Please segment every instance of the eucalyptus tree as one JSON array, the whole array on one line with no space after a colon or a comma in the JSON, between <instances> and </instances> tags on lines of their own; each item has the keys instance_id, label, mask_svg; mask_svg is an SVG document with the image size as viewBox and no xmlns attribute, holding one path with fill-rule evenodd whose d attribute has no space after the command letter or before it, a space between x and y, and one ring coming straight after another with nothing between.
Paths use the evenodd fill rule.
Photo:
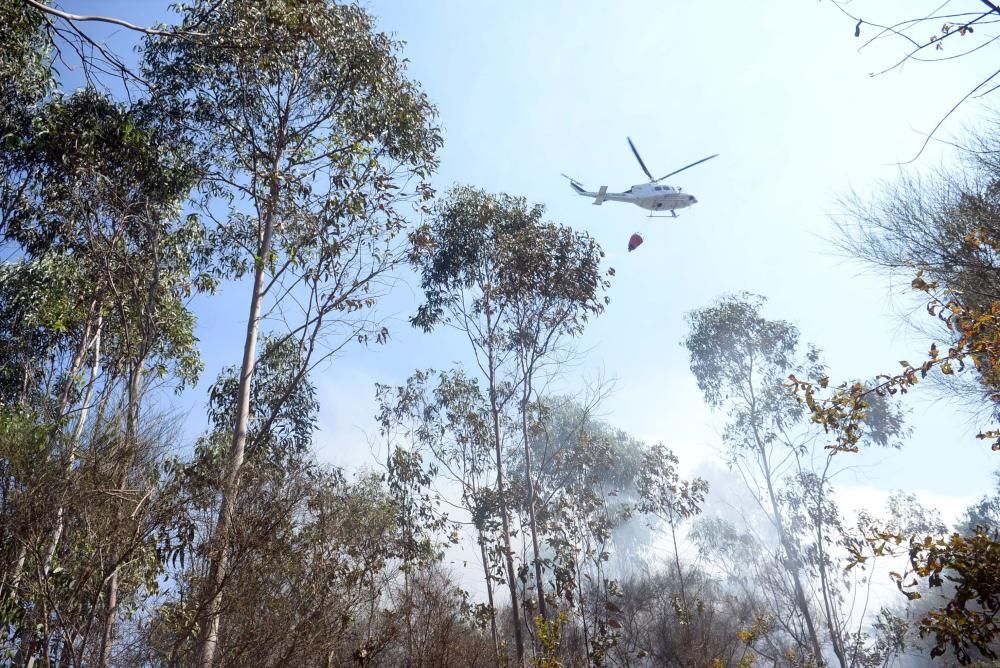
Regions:
<instances>
[{"instance_id":1,"label":"eucalyptus tree","mask_svg":"<svg viewBox=\"0 0 1000 668\"><path fill-rule=\"evenodd\" d=\"M551 502L573 478L573 450L582 444L597 442L608 443L611 455L603 466L594 471L601 487L612 492L614 497L606 500L608 510L615 519L612 535L614 546L612 555L617 561L616 568L623 573L640 557L639 550L650 541L649 528L631 512L639 500L636 483L647 447L642 441L596 417L600 405L610 391L610 386L601 384L584 396L544 396L538 404L532 431L531 454L536 473L536 483L542 526L561 521L547 512ZM515 456L515 469L524 470L522 458ZM514 479L517 484L523 484L519 476Z\"/></svg>"},{"instance_id":2,"label":"eucalyptus tree","mask_svg":"<svg viewBox=\"0 0 1000 668\"><path fill-rule=\"evenodd\" d=\"M254 380L249 400L251 445L243 474L251 491L238 498L242 521L233 528L227 548L227 560L235 566L231 581L246 582L276 574L249 567L257 558L272 564L270 549L281 540L293 518L289 516L300 502L309 466L307 452L312 440L318 406L313 385L298 376L303 352L290 340L266 339L261 343L266 354L254 368ZM192 557L175 577L180 601L168 601L158 612L157 626L168 641L152 639L155 649L170 663L197 657L198 648L194 641L203 603L199 595L210 572L213 517L218 507L226 471L226 454L236 415L234 405L239 397L239 366L224 367L210 389L208 412L210 430L198 440L191 460L170 459L166 467L171 483L185 498L186 519L164 537L164 544L178 554L185 551Z\"/></svg>"},{"instance_id":3,"label":"eucalyptus tree","mask_svg":"<svg viewBox=\"0 0 1000 668\"><path fill-rule=\"evenodd\" d=\"M511 324L510 343L516 355L519 384L519 410L528 520L533 553L533 563L539 610L543 620L548 617L544 592L536 507L538 499L535 480L538 474L532 465L532 444L541 416L533 416L541 407L537 389L538 375L554 365L557 369L566 339L581 334L589 319L602 313L609 298L603 294L609 283L601 268L604 253L593 238L564 226L536 223L518 230L515 242L519 250L512 256L516 263L510 270L518 277L517 296L511 303Z\"/></svg>"},{"instance_id":4,"label":"eucalyptus tree","mask_svg":"<svg viewBox=\"0 0 1000 668\"><path fill-rule=\"evenodd\" d=\"M45 31L44 17L41 12L22 3L6 3L0 11L0 35L5 47L0 63L3 91L2 102L5 115L28 109L42 99L51 86L50 74L48 69L51 44ZM5 118L5 124L10 120Z\"/></svg>"},{"instance_id":5,"label":"eucalyptus tree","mask_svg":"<svg viewBox=\"0 0 1000 668\"><path fill-rule=\"evenodd\" d=\"M556 349L559 338L578 333L589 316L601 313L604 303L601 293L608 283L599 266L603 254L591 237L556 224L542 222L544 208L505 194L494 195L469 187L457 187L438 205L431 224L414 235L414 262L420 273L425 299L411 322L427 332L440 325L450 325L465 335L485 384L490 420L490 439L495 458L497 502L518 659L523 661L523 635L512 544L510 491L504 467L509 438L511 413L518 415L526 466L530 466L528 412L534 391L532 380L541 363ZM539 604L545 606L537 528L532 520L535 502L531 471L527 468L529 520Z\"/></svg>"},{"instance_id":6,"label":"eucalyptus tree","mask_svg":"<svg viewBox=\"0 0 1000 668\"><path fill-rule=\"evenodd\" d=\"M691 369L708 405L726 411L727 424L722 437L729 450L729 465L738 472L770 525L778 545L777 561L783 567L771 573L774 597L782 603L775 615L802 652L820 659L828 645L842 668L853 665L849 612L844 596L850 585L842 571L834 563L838 546L846 558L848 537L834 498L831 478L837 470L834 450L817 447L818 432L807 411L783 386L790 374L819 381L825 375L818 351L810 346L800 353L798 329L788 322L764 318L762 297L745 294L725 297L714 304L688 314L690 330L684 343L690 354ZM875 445L892 446L903 428L900 412L883 402L874 402L868 420L867 440Z\"/></svg>"},{"instance_id":7,"label":"eucalyptus tree","mask_svg":"<svg viewBox=\"0 0 1000 668\"><path fill-rule=\"evenodd\" d=\"M647 529L635 519L635 505L638 500L636 484L645 446L642 442L594 417L610 387L601 383L581 396L542 396L537 403L531 425L531 453L537 502L537 521L543 541L544 566L551 572L551 586L547 596L549 607L559 609L558 619L568 619L572 625L561 624L568 659L601 663L621 638L621 598L620 577L641 561L637 548L646 542ZM517 491L526 489L523 452L513 451L511 459L511 483Z\"/></svg>"},{"instance_id":8,"label":"eucalyptus tree","mask_svg":"<svg viewBox=\"0 0 1000 668\"><path fill-rule=\"evenodd\" d=\"M0 366L5 398L22 414L33 413L49 432L45 447L31 465L58 468L57 483L34 491L49 500L48 511L25 526L4 584L15 591L27 562L34 565L40 591L46 591L61 559L79 563L81 540L74 538L64 550L63 532L68 523L86 534L88 525L67 517L69 506L80 517L130 507L120 522L91 522L90 527L104 526L108 533L86 537L97 560L97 545L114 546L113 529L145 521L143 497L156 480L148 475L151 447L158 447L159 437L141 434L140 406L150 373L182 383L195 379L200 368L193 332L194 320L185 303L199 285L196 275L200 254L201 229L196 219L180 217L180 205L194 182L184 152L169 133L153 127L148 106L123 107L90 89L67 96L54 95L36 110L30 131L7 156L17 166L20 182L4 219L3 239L19 258L3 267L12 280L4 289L1 328L6 354ZM106 554L90 565L107 588L102 612L81 608L77 614L104 617L101 664L108 664L117 609L118 566L129 562L134 546L126 540L121 555ZM134 498L109 500L97 494L90 506L78 499L82 486L93 484L93 457L108 457L115 450L119 465L103 468L106 487L137 490ZM49 647L45 639L29 642L22 636L21 653L27 645ZM64 623L74 619L64 610Z\"/></svg>"},{"instance_id":9,"label":"eucalyptus tree","mask_svg":"<svg viewBox=\"0 0 1000 668\"><path fill-rule=\"evenodd\" d=\"M185 7L178 30L190 34L182 40L153 36L147 41L142 73L170 111L168 119L185 129L204 165L202 192L205 215L211 219L219 276L234 279L252 275L233 431L212 550L211 573L203 591L202 664L212 666L219 630L221 601L228 571L226 547L238 500L247 436L251 386L262 322L271 316L283 326L280 335L295 341L304 351L299 375L354 340L384 340L389 332L373 321L372 309L403 254L400 234L406 222L399 204L431 197L427 179L442 139L433 123L435 112L416 83L407 78L398 42L375 30L373 19L360 6L320 0L201 1Z\"/></svg>"},{"instance_id":10,"label":"eucalyptus tree","mask_svg":"<svg viewBox=\"0 0 1000 668\"><path fill-rule=\"evenodd\" d=\"M443 555L443 548L459 541L458 527L441 508L443 500L434 487L440 465L421 448L414 448L408 443L394 443L390 440L388 444L384 479L387 489L387 496L393 507L395 523L399 530L397 540L398 550L394 555L398 560L403 580L402 605L406 631L406 666L412 665L421 630L415 627L418 621L413 617L417 611L413 605L415 592L411 587L411 577L423 567L434 565Z\"/></svg>"},{"instance_id":11,"label":"eucalyptus tree","mask_svg":"<svg viewBox=\"0 0 1000 668\"><path fill-rule=\"evenodd\" d=\"M789 634L818 660L823 654L822 630L817 621L804 571L803 556L789 525L779 485L794 463L794 453L801 443L786 440L786 435L802 416L802 409L786 397L781 383L789 370L798 368L798 332L790 323L766 320L760 313L763 300L746 296L725 298L714 305L689 314L690 331L685 343L691 355L691 368L708 405L727 409L730 418L724 436L731 444L733 464L747 481L752 493L759 494L769 521L777 535L791 584L790 607L796 614L788 626ZM809 363L816 365L818 357L810 350ZM800 630L792 627L796 620L804 627Z\"/></svg>"},{"instance_id":12,"label":"eucalyptus tree","mask_svg":"<svg viewBox=\"0 0 1000 668\"><path fill-rule=\"evenodd\" d=\"M642 465L636 481L637 490L640 499L636 510L652 515L667 523L673 544L674 562L684 616L690 613L685 589L685 579L680 559L677 534L682 524L700 513L709 487L704 479L697 477L687 480L682 479L678 471L679 459L672 451L661 444L656 444L643 453Z\"/></svg>"},{"instance_id":13,"label":"eucalyptus tree","mask_svg":"<svg viewBox=\"0 0 1000 668\"><path fill-rule=\"evenodd\" d=\"M612 474L616 468L617 443L608 432L596 429L580 430L575 442L561 452L554 463L554 477L560 482L545 490L544 524L547 545L551 550L555 600L562 600L567 607L578 609L583 653L590 665L602 665L619 638L621 625L617 617L622 592L608 565L611 556L613 532L629 517L630 509L616 503L620 488Z\"/></svg>"},{"instance_id":14,"label":"eucalyptus tree","mask_svg":"<svg viewBox=\"0 0 1000 668\"><path fill-rule=\"evenodd\" d=\"M440 620L419 619L420 582L439 562L442 545L449 540L448 526L425 489L430 476L417 451L393 450L386 473L361 473L351 480L342 471L317 464L311 451L318 408L316 390L309 381L297 378L303 352L292 340L265 337L251 392L249 445L243 473L245 488L239 497L238 518L230 535L228 560L231 565L224 603L228 615L219 635L218 665L400 665L421 652L421 641L428 627ZM149 647L146 662L188 666L198 661L197 629L201 603L198 593L209 570L212 522L225 472L225 455L233 427L234 405L239 395L239 366L225 368L209 392L210 429L198 442L194 458L173 460L168 470L187 501L188 516L162 544L188 556L172 574L177 590L156 609L146 630L139 630ZM448 614L462 614L457 605Z\"/></svg>"},{"instance_id":15,"label":"eucalyptus tree","mask_svg":"<svg viewBox=\"0 0 1000 668\"><path fill-rule=\"evenodd\" d=\"M5 3L0 9L0 44L5 45L0 55L0 177L0 233L11 210L19 198L19 192L23 184L23 172L20 168L21 143L30 134L32 113L52 90L52 80L49 69L52 45L45 31L44 17L41 12L20 3Z\"/></svg>"},{"instance_id":16,"label":"eucalyptus tree","mask_svg":"<svg viewBox=\"0 0 1000 668\"><path fill-rule=\"evenodd\" d=\"M477 381L458 369L445 372L417 371L400 387L377 385L378 419L381 431L392 449L389 454L390 462L402 448L413 451L409 458L427 453L434 459L438 473L456 485L459 491L458 504L468 515L475 532L488 600L482 615L488 617L496 665L501 665L502 653L500 637L496 622L494 583L502 580L503 565L498 578L497 566L503 563L503 551L496 549L495 537L500 527L497 519L495 483L490 474L494 469L491 459L491 416L488 403Z\"/></svg>"}]
</instances>

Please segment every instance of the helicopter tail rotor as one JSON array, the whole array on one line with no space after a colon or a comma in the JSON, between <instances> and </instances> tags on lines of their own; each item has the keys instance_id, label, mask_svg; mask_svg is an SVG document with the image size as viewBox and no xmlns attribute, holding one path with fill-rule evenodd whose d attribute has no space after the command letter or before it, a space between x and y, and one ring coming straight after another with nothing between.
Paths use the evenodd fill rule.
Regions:
<instances>
[{"instance_id":1,"label":"helicopter tail rotor","mask_svg":"<svg viewBox=\"0 0 1000 668\"><path fill-rule=\"evenodd\" d=\"M564 174L560 174L565 178L570 181L571 187L579 194L583 195L587 192L581 183L575 179L563 173Z\"/></svg>"}]
</instances>

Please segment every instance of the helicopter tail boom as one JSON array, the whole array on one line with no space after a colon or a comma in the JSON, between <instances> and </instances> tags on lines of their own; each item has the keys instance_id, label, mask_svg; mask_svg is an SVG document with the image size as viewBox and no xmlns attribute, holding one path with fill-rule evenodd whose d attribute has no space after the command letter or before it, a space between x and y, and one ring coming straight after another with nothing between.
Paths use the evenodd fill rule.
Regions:
<instances>
[{"instance_id":1,"label":"helicopter tail boom","mask_svg":"<svg viewBox=\"0 0 1000 668\"><path fill-rule=\"evenodd\" d=\"M569 180L571 186L578 195L595 198L593 204L598 205L603 204L608 198L607 196L608 186L601 186L598 192L592 192L585 189L579 182L563 173L563 176Z\"/></svg>"},{"instance_id":2,"label":"helicopter tail boom","mask_svg":"<svg viewBox=\"0 0 1000 668\"><path fill-rule=\"evenodd\" d=\"M607 200L607 195L608 186L601 186L599 191L596 195L593 205L600 205Z\"/></svg>"}]
</instances>

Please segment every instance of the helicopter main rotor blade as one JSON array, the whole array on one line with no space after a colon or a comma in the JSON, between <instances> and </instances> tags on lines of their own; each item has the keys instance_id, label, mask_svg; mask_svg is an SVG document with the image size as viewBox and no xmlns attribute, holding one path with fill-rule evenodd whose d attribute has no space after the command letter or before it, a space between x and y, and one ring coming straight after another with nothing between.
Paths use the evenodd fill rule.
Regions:
<instances>
[{"instance_id":1,"label":"helicopter main rotor blade","mask_svg":"<svg viewBox=\"0 0 1000 668\"><path fill-rule=\"evenodd\" d=\"M658 182L688 169L692 167L719 156L719 154L715 154L692 163L686 166L672 172L664 176L654 180L654 182Z\"/></svg>"},{"instance_id":2,"label":"helicopter main rotor blade","mask_svg":"<svg viewBox=\"0 0 1000 668\"><path fill-rule=\"evenodd\" d=\"M644 163L631 139L627 137L627 139L632 151L643 170L650 180L652 181L654 177L652 175Z\"/></svg>"}]
</instances>

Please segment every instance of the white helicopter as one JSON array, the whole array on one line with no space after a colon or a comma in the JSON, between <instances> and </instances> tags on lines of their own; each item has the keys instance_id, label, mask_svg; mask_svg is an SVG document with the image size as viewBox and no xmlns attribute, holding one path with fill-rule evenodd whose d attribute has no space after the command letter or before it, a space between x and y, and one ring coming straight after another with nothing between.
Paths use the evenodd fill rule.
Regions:
<instances>
[{"instance_id":1,"label":"white helicopter","mask_svg":"<svg viewBox=\"0 0 1000 668\"><path fill-rule=\"evenodd\" d=\"M677 218L676 209L690 207L698 201L694 196L686 193L680 188L658 184L663 180L720 155L715 154L699 160L659 178L654 178L644 163L631 139L627 138L631 148L642 169L649 178L649 182L635 185L623 192L608 192L608 186L601 186L598 192L588 192L580 182L565 174L561 174L570 181L571 186L579 195L594 198L593 204L600 205L607 201L613 201L631 203L650 211L650 217L667 217L665 216L655 216L654 212L670 212L671 217Z\"/></svg>"}]
</instances>

